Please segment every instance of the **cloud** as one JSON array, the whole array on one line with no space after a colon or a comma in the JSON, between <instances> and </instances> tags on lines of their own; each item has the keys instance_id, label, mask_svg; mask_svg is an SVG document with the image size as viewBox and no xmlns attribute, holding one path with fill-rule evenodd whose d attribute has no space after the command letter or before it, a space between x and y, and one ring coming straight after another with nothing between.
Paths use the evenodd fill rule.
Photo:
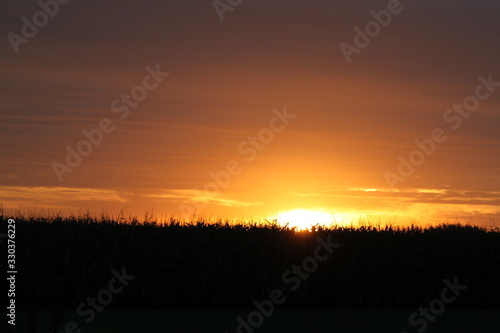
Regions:
<instances>
[{"instance_id":1,"label":"cloud","mask_svg":"<svg viewBox=\"0 0 500 333\"><path fill-rule=\"evenodd\" d=\"M100 189L82 188L56 187L45 187L41 186L37 187L19 186L0 186L0 200L4 205L14 207L25 204L31 205L41 203L49 205L53 205L57 203L68 202L96 201L109 202L120 202L124 203L130 201L126 197L131 195L131 193Z\"/></svg>"},{"instance_id":2,"label":"cloud","mask_svg":"<svg viewBox=\"0 0 500 333\"><path fill-rule=\"evenodd\" d=\"M216 205L230 207L249 207L261 205L263 204L260 202L248 202L229 199L212 196L205 195L201 192L196 190L170 190L165 193L159 194L147 194L143 196L154 198L167 199L176 202L188 203L195 202L204 203L210 205Z\"/></svg>"}]
</instances>

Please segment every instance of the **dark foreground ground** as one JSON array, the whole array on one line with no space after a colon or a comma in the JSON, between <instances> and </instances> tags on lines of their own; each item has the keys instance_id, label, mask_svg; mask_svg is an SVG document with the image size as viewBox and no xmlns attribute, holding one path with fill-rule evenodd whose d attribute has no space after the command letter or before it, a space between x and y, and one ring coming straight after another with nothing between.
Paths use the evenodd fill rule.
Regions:
<instances>
[{"instance_id":1,"label":"dark foreground ground","mask_svg":"<svg viewBox=\"0 0 500 333\"><path fill-rule=\"evenodd\" d=\"M165 333L169 332L174 333L237 332L237 316L248 316L249 310L214 311L193 311L114 311L101 312L92 323L84 324L75 313L68 313L65 317L66 321L75 320L84 333ZM405 331L409 333L416 332L422 326L410 326L408 318L414 310L320 310L295 311L279 310L264 321L260 327L253 329L255 333L349 333L354 332L365 333L399 333ZM468 333L472 332L489 333L500 333L500 310L446 310L433 321L428 323L425 333ZM38 332L49 332L50 326L50 316L48 312L38 314L38 319L40 324ZM25 322L29 316L27 312L18 317ZM25 325L19 324L15 332L21 332ZM241 330L246 333L251 331Z\"/></svg>"},{"instance_id":2,"label":"dark foreground ground","mask_svg":"<svg viewBox=\"0 0 500 333\"><path fill-rule=\"evenodd\" d=\"M133 221L126 223L84 217L71 219L55 218L16 218L16 290L17 332L37 333L58 332L146 332L309 332L500 332L500 232L467 226L449 225L425 229L413 227L403 229L374 227L321 229L300 233L277 226L267 226L196 223L186 225L174 221L166 225ZM257 304L272 304L276 311L260 324L258 316L267 311L265 306L253 320L253 326L238 329L237 317L248 319L249 314L256 310ZM411 314L421 309L431 312L425 320L422 313L410 320ZM0 332L7 330L5 316L0 325ZM6 218L0 217L3 227ZM65 324L75 321L65 329Z\"/></svg>"}]
</instances>

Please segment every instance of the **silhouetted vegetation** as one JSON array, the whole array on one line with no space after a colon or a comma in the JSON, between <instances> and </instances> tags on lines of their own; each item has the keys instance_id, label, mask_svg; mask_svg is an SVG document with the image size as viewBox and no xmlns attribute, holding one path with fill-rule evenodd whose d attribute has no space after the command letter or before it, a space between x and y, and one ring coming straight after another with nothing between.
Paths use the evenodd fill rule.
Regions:
<instances>
[{"instance_id":1,"label":"silhouetted vegetation","mask_svg":"<svg viewBox=\"0 0 500 333\"><path fill-rule=\"evenodd\" d=\"M310 232L297 232L275 225L260 226L253 224L236 225L201 222L186 224L173 220L165 224L133 221L120 223L109 219L84 218L16 218L16 234L18 277L17 303L20 309L44 309L58 306L73 310L88 297L95 297L98 291L108 286L112 269L119 271L124 267L127 274L137 277L121 293L115 296L108 308L153 309L205 308L251 308L253 300L268 299L271 291L276 288L288 289L282 280L283 273L313 254L318 238L330 238L341 245L296 291L288 293L284 308L417 308L440 296L444 279L455 279L469 287L450 307L457 308L498 308L500 303L500 233L470 226L446 225L424 229L418 228L373 227L324 229L320 227Z\"/></svg>"}]
</instances>

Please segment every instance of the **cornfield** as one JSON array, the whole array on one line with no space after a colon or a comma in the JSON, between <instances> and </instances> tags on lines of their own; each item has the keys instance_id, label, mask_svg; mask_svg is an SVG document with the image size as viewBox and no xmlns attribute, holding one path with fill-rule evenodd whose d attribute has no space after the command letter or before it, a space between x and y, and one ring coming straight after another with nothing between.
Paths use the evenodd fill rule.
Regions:
<instances>
[{"instance_id":1,"label":"cornfield","mask_svg":"<svg viewBox=\"0 0 500 333\"><path fill-rule=\"evenodd\" d=\"M450 307L463 308L498 308L500 304L500 232L470 226L450 225L429 228L361 227L357 228L339 227L328 229L317 227L312 231L299 232L275 225L239 224L198 222L187 224L173 220L164 224L152 222L118 222L110 219L80 218L33 218L16 218L16 233L18 276L17 304L21 310L64 308L71 310L87 298L108 285L111 270L125 268L127 273L137 276L122 293L118 294L109 307L134 309L229 308L244 308L252 306L252 301L266 299L272 290L278 288L286 289L282 280L283 273L313 253L318 237L329 237L342 245L308 277L295 292L287 290L287 300L283 308L415 308L438 296L443 288L443 280L456 278L469 287ZM2 223L9 217L1 216Z\"/></svg>"}]
</instances>

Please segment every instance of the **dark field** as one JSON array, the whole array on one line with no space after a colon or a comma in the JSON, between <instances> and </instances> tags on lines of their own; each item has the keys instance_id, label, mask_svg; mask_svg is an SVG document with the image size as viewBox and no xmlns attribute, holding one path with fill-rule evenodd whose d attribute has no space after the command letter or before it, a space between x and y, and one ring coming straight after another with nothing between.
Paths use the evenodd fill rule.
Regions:
<instances>
[{"instance_id":1,"label":"dark field","mask_svg":"<svg viewBox=\"0 0 500 333\"><path fill-rule=\"evenodd\" d=\"M259 333L384 333L392 332L399 333L405 330L409 332L418 332L408 324L408 316L415 310L345 310L315 309L313 310L279 310L254 332ZM236 318L248 312L248 310L220 310L126 311L106 310L99 314L94 321L88 325L81 324L82 332L95 333L197 333L205 332L232 333L236 332L237 326ZM457 310L451 309L446 311L427 327L425 333L469 333L473 332L488 333L499 333L499 326L500 310ZM49 312L43 312L38 315L40 332L49 332L51 325ZM74 311L67 313L65 320L78 322L79 318ZM23 314L26 321L30 314Z\"/></svg>"},{"instance_id":2,"label":"dark field","mask_svg":"<svg viewBox=\"0 0 500 333\"><path fill-rule=\"evenodd\" d=\"M430 319L426 321L425 332L498 332L500 328L499 318L500 292L500 233L469 226L449 225L426 229L416 228L337 228L328 230L319 228L311 232L297 232L276 226L239 225L198 223L183 225L174 221L165 225L138 222L120 223L104 219L99 221L91 217L75 219L16 218L17 292L18 330L47 333L49 327L58 326L58 332L64 332L64 325L71 320L84 332L237 332L237 316L247 319L252 312L259 311L260 316L254 317L255 328L240 328L241 332L348 332L415 332L424 326L422 313L414 318L414 325L409 325L409 317L420 308L431 308Z\"/></svg>"}]
</instances>

